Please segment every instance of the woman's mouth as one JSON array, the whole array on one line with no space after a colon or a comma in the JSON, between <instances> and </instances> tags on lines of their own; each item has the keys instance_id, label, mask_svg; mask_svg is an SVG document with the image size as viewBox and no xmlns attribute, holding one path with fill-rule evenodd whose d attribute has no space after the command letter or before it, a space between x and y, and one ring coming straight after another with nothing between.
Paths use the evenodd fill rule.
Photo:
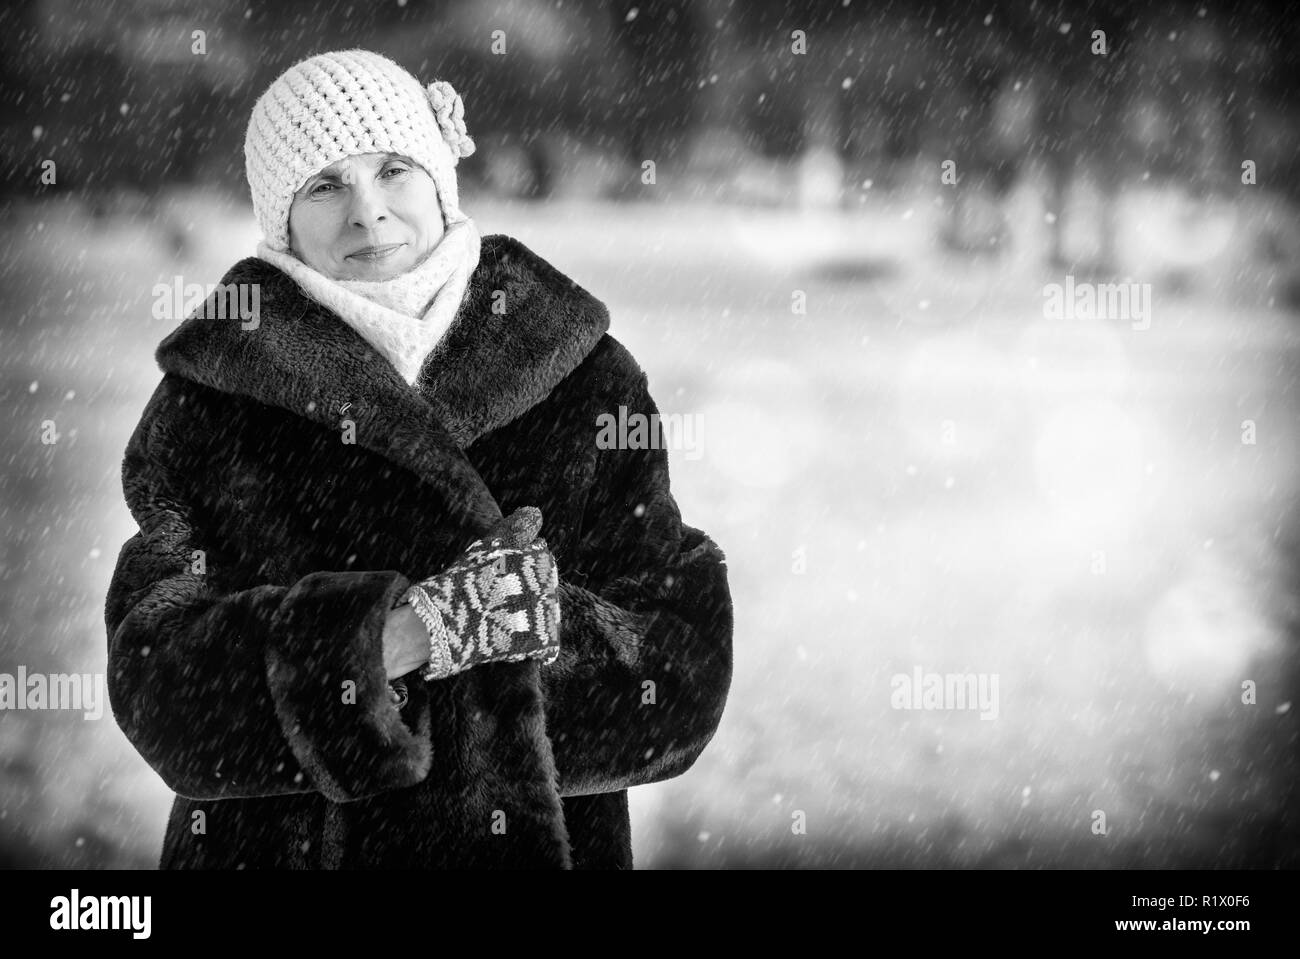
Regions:
<instances>
[{"instance_id":1,"label":"woman's mouth","mask_svg":"<svg viewBox=\"0 0 1300 959\"><path fill-rule=\"evenodd\" d=\"M355 259L370 262L386 259L406 244L403 243L381 245L367 247L347 255L346 259Z\"/></svg>"}]
</instances>

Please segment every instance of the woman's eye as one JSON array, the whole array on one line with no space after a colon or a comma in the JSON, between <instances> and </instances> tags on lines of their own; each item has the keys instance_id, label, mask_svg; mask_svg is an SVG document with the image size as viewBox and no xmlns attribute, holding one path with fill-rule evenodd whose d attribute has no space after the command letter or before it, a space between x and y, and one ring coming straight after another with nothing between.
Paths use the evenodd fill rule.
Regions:
<instances>
[{"instance_id":1,"label":"woman's eye","mask_svg":"<svg viewBox=\"0 0 1300 959\"><path fill-rule=\"evenodd\" d=\"M390 167L385 171L385 177L389 174L395 174L402 175L409 172L409 168L398 166Z\"/></svg>"},{"instance_id":2,"label":"woman's eye","mask_svg":"<svg viewBox=\"0 0 1300 959\"><path fill-rule=\"evenodd\" d=\"M333 190L334 185L330 183L319 183L310 192L311 196L324 195Z\"/></svg>"}]
</instances>

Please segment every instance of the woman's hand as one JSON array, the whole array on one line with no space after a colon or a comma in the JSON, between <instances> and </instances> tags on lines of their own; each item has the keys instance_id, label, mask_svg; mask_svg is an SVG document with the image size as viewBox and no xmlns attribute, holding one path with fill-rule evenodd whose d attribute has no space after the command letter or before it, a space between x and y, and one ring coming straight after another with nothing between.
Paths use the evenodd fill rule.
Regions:
<instances>
[{"instance_id":1,"label":"woman's hand","mask_svg":"<svg viewBox=\"0 0 1300 959\"><path fill-rule=\"evenodd\" d=\"M383 659L387 678L391 680L405 675L425 665L430 657L429 631L410 605L406 604L388 612L383 634Z\"/></svg>"},{"instance_id":2,"label":"woman's hand","mask_svg":"<svg viewBox=\"0 0 1300 959\"><path fill-rule=\"evenodd\" d=\"M542 519L539 509L529 506L517 509L468 546L448 568L413 585L408 597L426 630L428 665L420 672L423 680L441 680L483 663L514 662L534 657L549 665L559 655L559 619L558 576L553 555L539 535Z\"/></svg>"},{"instance_id":3,"label":"woman's hand","mask_svg":"<svg viewBox=\"0 0 1300 959\"><path fill-rule=\"evenodd\" d=\"M554 560L546 549L544 541L536 541L542 522L541 511L534 507L521 507L502 519L487 535L471 544L459 559L460 563L477 572L476 579L486 592L480 599L480 607L486 607L486 596L494 595L490 587L498 574L506 574L519 566L525 552L535 555L545 552L545 559L536 567L547 581L547 594L554 601ZM382 637L384 666L388 680L398 678L429 664L431 653L429 629L408 603L388 612ZM519 649L544 658L553 658L553 647L558 641L558 622L548 621L548 634L531 645L521 644Z\"/></svg>"}]
</instances>

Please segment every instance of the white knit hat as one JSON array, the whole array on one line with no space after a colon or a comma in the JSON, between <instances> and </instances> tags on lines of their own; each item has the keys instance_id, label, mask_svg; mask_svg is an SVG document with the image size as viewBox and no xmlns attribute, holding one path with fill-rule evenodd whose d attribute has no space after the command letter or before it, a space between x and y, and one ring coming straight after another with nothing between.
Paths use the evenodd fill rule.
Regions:
<instances>
[{"instance_id":1,"label":"white knit hat","mask_svg":"<svg viewBox=\"0 0 1300 959\"><path fill-rule=\"evenodd\" d=\"M434 180L447 225L466 219L459 206L455 166L460 158L474 153L475 145L465 129L463 101L449 83L437 80L426 87L394 61L373 52L357 49L320 54L289 67L261 96L254 107L245 139L246 172L255 211L268 246L283 253L289 251L288 214L294 195L310 177L333 162L352 155L390 152L407 156L424 168Z\"/></svg>"}]
</instances>

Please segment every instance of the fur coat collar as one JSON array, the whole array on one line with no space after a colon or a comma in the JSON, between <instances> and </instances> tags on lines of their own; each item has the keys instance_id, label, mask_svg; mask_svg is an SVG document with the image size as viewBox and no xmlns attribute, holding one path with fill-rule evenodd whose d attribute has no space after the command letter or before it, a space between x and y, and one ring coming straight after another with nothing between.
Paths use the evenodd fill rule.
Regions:
<instances>
[{"instance_id":1,"label":"fur coat collar","mask_svg":"<svg viewBox=\"0 0 1300 959\"><path fill-rule=\"evenodd\" d=\"M477 535L501 517L501 508L462 451L479 437L517 418L545 397L587 356L611 325L606 306L511 236L496 234L483 237L481 258L451 327L425 361L414 389L361 336L323 307L303 295L288 276L263 260L248 257L232 267L222 284L258 284L260 313L247 325L192 316L161 342L154 356L161 369L224 392L242 395L292 412L334 430L347 417L356 423L357 442L430 481L446 487L450 507L459 512Z\"/></svg>"}]
</instances>

